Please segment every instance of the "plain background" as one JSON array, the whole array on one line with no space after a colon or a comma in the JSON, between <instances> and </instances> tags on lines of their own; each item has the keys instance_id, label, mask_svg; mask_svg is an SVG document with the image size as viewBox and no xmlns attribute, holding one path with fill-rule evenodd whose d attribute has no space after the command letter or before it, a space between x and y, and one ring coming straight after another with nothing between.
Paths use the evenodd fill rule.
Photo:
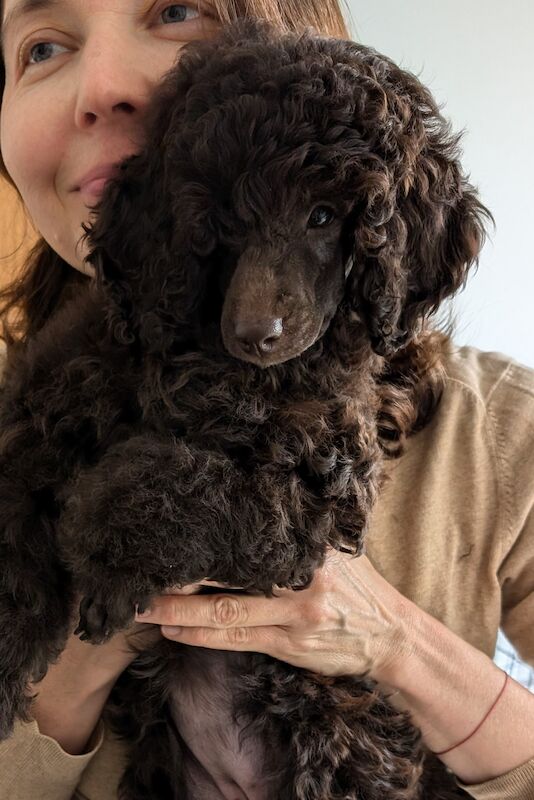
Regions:
<instances>
[{"instance_id":1,"label":"plain background","mask_svg":"<svg viewBox=\"0 0 534 800\"><path fill-rule=\"evenodd\" d=\"M477 273L472 272L466 288L453 303L456 343L473 345L484 350L500 351L534 368L534 257L529 240L534 231L534 3L530 0L445 0L346 0L347 18L353 39L375 48L418 76L430 89L455 130L465 130L463 141L463 164L473 184L478 187L482 201L493 214L496 224L482 252Z\"/></svg>"}]
</instances>

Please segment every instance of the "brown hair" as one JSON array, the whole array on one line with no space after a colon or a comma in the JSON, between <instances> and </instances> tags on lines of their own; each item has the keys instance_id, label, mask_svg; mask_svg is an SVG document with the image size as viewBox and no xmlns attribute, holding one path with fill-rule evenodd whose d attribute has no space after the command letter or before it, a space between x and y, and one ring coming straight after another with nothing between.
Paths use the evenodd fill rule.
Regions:
<instances>
[{"instance_id":1,"label":"brown hair","mask_svg":"<svg viewBox=\"0 0 534 800\"><path fill-rule=\"evenodd\" d=\"M0 337L9 343L18 336L28 336L38 331L61 301L79 284L88 279L65 262L41 236L29 253L23 268L7 287L0 291ZM239 17L263 17L284 30L298 30L310 26L324 34L346 39L350 38L340 5L343 0L211 0L222 23L231 21ZM16 186L8 174L0 151L0 174L15 190L22 201ZM3 54L0 49L0 102L3 95L5 83L5 69ZM7 318L16 309L18 313L16 323L7 324ZM0 33L2 24L4 1L0 0Z\"/></svg>"}]
</instances>

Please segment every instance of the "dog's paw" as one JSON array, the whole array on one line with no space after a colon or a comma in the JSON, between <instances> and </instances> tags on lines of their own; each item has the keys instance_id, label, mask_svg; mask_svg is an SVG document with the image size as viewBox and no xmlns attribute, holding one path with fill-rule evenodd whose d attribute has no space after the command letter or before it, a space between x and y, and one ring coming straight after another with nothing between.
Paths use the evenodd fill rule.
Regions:
<instances>
[{"instance_id":1,"label":"dog's paw","mask_svg":"<svg viewBox=\"0 0 534 800\"><path fill-rule=\"evenodd\" d=\"M100 644L108 640L116 633L127 628L134 618L135 608L135 600L110 592L98 591L83 596L80 603L79 616L79 623L74 633L83 641L89 641L94 644Z\"/></svg>"}]
</instances>

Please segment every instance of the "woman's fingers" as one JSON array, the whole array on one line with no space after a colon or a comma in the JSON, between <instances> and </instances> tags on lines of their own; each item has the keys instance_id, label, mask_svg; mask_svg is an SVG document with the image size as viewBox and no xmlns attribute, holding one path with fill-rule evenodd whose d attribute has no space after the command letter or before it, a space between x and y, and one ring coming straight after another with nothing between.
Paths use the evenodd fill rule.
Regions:
<instances>
[{"instance_id":1,"label":"woman's fingers","mask_svg":"<svg viewBox=\"0 0 534 800\"><path fill-rule=\"evenodd\" d=\"M378 573L366 556L354 557L333 551L328 553L325 562L315 573L309 586L300 591L277 587L273 597L247 592L240 593L218 592L211 594L197 594L202 585L230 587L208 580L154 598L148 613L136 616L137 620L161 626L161 633L167 638L185 644L209 648L264 653L297 666L328 675L368 674L372 677L404 648L411 613L409 602Z\"/></svg>"},{"instance_id":2,"label":"woman's fingers","mask_svg":"<svg viewBox=\"0 0 534 800\"><path fill-rule=\"evenodd\" d=\"M203 585L210 586L219 587L227 589L241 589L241 587L233 586L205 579L197 583L186 585L182 587L171 587L162 591L162 594L166 595L179 594L189 594L198 593Z\"/></svg>"},{"instance_id":3,"label":"woman's fingers","mask_svg":"<svg viewBox=\"0 0 534 800\"><path fill-rule=\"evenodd\" d=\"M161 626L162 635L170 639L175 639L184 644L208 648L232 651L248 651L265 653L277 657L278 654L288 650L288 645L282 642L288 637L280 626L248 627L243 626L220 629L208 627L191 627Z\"/></svg>"},{"instance_id":4,"label":"woman's fingers","mask_svg":"<svg viewBox=\"0 0 534 800\"><path fill-rule=\"evenodd\" d=\"M196 583L180 587L171 587L162 591L162 595L188 595L200 592L201 587L202 583Z\"/></svg>"},{"instance_id":5,"label":"woman's fingers","mask_svg":"<svg viewBox=\"0 0 534 800\"><path fill-rule=\"evenodd\" d=\"M239 595L222 593L210 595L189 594L188 596L174 594L155 597L149 608L142 614L136 614L136 621L170 626L205 627L223 629L239 626L250 627L257 627L275 625L290 625L295 619L298 603L290 602L282 596L268 598L246 594Z\"/></svg>"},{"instance_id":6,"label":"woman's fingers","mask_svg":"<svg viewBox=\"0 0 534 800\"><path fill-rule=\"evenodd\" d=\"M206 579L205 579L199 584L202 585L212 586L219 587L229 589L241 589L242 587L230 585Z\"/></svg>"}]
</instances>

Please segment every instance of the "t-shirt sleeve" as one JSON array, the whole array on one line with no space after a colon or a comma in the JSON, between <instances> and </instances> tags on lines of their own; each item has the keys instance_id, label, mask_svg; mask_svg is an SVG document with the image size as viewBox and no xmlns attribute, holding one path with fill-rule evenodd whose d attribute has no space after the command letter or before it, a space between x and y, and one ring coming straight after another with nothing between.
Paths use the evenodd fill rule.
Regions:
<instances>
[{"instance_id":1,"label":"t-shirt sleeve","mask_svg":"<svg viewBox=\"0 0 534 800\"><path fill-rule=\"evenodd\" d=\"M478 784L466 785L457 780L458 785L476 800L532 800L534 796L534 758L524 764L517 767L504 775L483 783Z\"/></svg>"},{"instance_id":2,"label":"t-shirt sleeve","mask_svg":"<svg viewBox=\"0 0 534 800\"><path fill-rule=\"evenodd\" d=\"M503 532L499 580L502 591L502 607L501 626L523 660L534 666L534 371L512 363L495 389L488 403L488 410L495 432L496 456L503 481L503 493L501 499L506 509L507 529ZM457 780L458 785L477 800L532 800L534 796L534 757L524 764L501 776L480 784L466 785Z\"/></svg>"},{"instance_id":3,"label":"t-shirt sleeve","mask_svg":"<svg viewBox=\"0 0 534 800\"><path fill-rule=\"evenodd\" d=\"M97 726L88 744L87 752L81 755L73 755L66 753L56 741L48 736L40 733L37 722L25 723L18 721L10 738L0 743L0 800L29 800L37 797L41 800L71 800L86 768L100 749L104 739L104 726L101 720Z\"/></svg>"},{"instance_id":4,"label":"t-shirt sleeve","mask_svg":"<svg viewBox=\"0 0 534 800\"><path fill-rule=\"evenodd\" d=\"M502 501L506 507L508 523L507 530L503 532L501 562L498 574L502 595L501 627L524 661L534 666L534 371L513 363L495 393L489 409L494 421L498 453L504 489Z\"/></svg>"}]
</instances>

